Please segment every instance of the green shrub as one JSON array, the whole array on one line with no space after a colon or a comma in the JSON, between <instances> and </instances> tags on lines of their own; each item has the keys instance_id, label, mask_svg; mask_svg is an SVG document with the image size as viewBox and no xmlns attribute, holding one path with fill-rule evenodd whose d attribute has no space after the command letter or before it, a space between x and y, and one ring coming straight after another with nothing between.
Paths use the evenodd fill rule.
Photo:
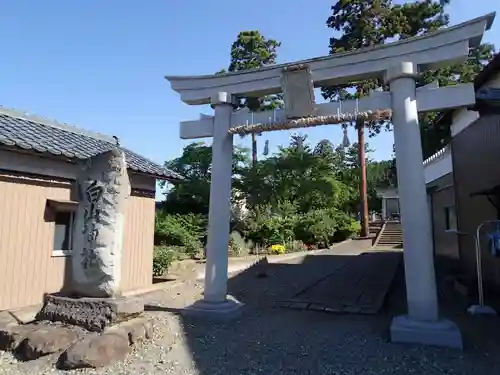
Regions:
<instances>
[{"instance_id":1,"label":"green shrub","mask_svg":"<svg viewBox=\"0 0 500 375\"><path fill-rule=\"evenodd\" d=\"M275 205L271 204L256 206L247 217L244 223L244 229L245 239L251 241L257 246L268 248L276 244L285 244L288 252L305 250L303 248L324 248L335 242L357 235L360 230L360 225L352 216L335 208L319 209L313 210L306 213L298 213L295 205L285 201ZM305 244L304 246L289 245L295 241Z\"/></svg>"},{"instance_id":2,"label":"green shrub","mask_svg":"<svg viewBox=\"0 0 500 375\"><path fill-rule=\"evenodd\" d=\"M281 214L275 213L270 205L265 205L261 206L257 206L248 216L245 222L245 233L246 239L250 240L256 245L267 247L274 244L287 243L294 239L294 228L296 220L296 214L291 213L287 214Z\"/></svg>"},{"instance_id":3,"label":"green shrub","mask_svg":"<svg viewBox=\"0 0 500 375\"><path fill-rule=\"evenodd\" d=\"M176 250L163 246L155 246L153 254L153 276L159 277L165 274L168 270L174 260L176 260Z\"/></svg>"},{"instance_id":4,"label":"green shrub","mask_svg":"<svg viewBox=\"0 0 500 375\"><path fill-rule=\"evenodd\" d=\"M260 252L256 249L270 249L272 245L284 244L287 252L301 251L307 249L327 247L334 242L341 241L359 234L361 225L349 214L334 208L318 209L303 213L298 212L297 205L286 201L275 203L255 206L238 226L238 230L233 230L230 236L228 253L232 256L239 256L249 251ZM203 247L206 236L207 220L206 216L198 214L167 214L159 211L156 216L155 227L155 245L170 246L178 246L180 250L185 256L192 257L198 256Z\"/></svg>"},{"instance_id":5,"label":"green shrub","mask_svg":"<svg viewBox=\"0 0 500 375\"><path fill-rule=\"evenodd\" d=\"M161 212L156 214L155 223L155 245L161 245L178 246L183 247L186 254L192 257L196 256L203 246L202 242L206 233L206 219L203 215L191 214L182 215L176 214L165 214Z\"/></svg>"},{"instance_id":6,"label":"green shrub","mask_svg":"<svg viewBox=\"0 0 500 375\"><path fill-rule=\"evenodd\" d=\"M301 241L308 245L315 245L321 247L326 247L333 241L335 233L337 229L337 223L334 210L314 210L300 216L299 220L298 220L294 229L296 239Z\"/></svg>"},{"instance_id":7,"label":"green shrub","mask_svg":"<svg viewBox=\"0 0 500 375\"><path fill-rule=\"evenodd\" d=\"M230 256L242 256L248 250L244 239L241 234L237 231L233 231L230 235L229 240L229 247L228 251Z\"/></svg>"},{"instance_id":8,"label":"green shrub","mask_svg":"<svg viewBox=\"0 0 500 375\"><path fill-rule=\"evenodd\" d=\"M334 236L335 241L342 241L349 238L359 235L361 230L361 226L359 222L353 217L343 212L339 212L337 215L337 231L335 237Z\"/></svg>"}]
</instances>

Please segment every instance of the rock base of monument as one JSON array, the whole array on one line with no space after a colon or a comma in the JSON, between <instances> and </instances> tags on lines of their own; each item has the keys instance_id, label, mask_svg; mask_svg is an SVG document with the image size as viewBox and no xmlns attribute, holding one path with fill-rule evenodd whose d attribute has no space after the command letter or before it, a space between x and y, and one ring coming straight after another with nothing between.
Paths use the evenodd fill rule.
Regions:
<instances>
[{"instance_id":1,"label":"rock base of monument","mask_svg":"<svg viewBox=\"0 0 500 375\"><path fill-rule=\"evenodd\" d=\"M36 316L36 320L30 323L22 324L14 315L7 311L0 312L0 350L12 351L19 360L26 361L33 360L51 354L58 353L56 367L64 369L91 367L103 367L125 358L135 343L151 338L153 330L152 320L143 316L144 306L142 299L136 297L105 299L81 298L73 298L51 295L47 295L43 307Z\"/></svg>"},{"instance_id":2,"label":"rock base of monument","mask_svg":"<svg viewBox=\"0 0 500 375\"><path fill-rule=\"evenodd\" d=\"M43 307L37 315L35 320L44 321L60 322L81 327L94 332L102 332L108 327L123 321L139 315L144 312L144 303L141 297L96 298L74 298L50 294L45 296Z\"/></svg>"}]
</instances>

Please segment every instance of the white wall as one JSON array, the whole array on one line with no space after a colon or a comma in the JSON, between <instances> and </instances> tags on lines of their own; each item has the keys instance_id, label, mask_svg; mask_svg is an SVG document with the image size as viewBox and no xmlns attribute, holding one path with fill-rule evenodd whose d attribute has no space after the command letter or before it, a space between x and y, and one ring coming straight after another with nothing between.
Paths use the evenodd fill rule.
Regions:
<instances>
[{"instance_id":1,"label":"white wall","mask_svg":"<svg viewBox=\"0 0 500 375\"><path fill-rule=\"evenodd\" d=\"M451 157L451 151L448 146L447 146L424 161L424 170L426 183L429 183L453 171L453 167ZM468 110L463 108L454 111L452 115L451 135L454 137L479 118L479 112ZM493 74L486 84L481 87L480 89L487 87L500 88L500 72Z\"/></svg>"},{"instance_id":2,"label":"white wall","mask_svg":"<svg viewBox=\"0 0 500 375\"><path fill-rule=\"evenodd\" d=\"M450 150L446 150L444 154L426 165L425 164L424 170L425 180L426 184L436 180L445 175L452 172L453 168L451 154Z\"/></svg>"},{"instance_id":3,"label":"white wall","mask_svg":"<svg viewBox=\"0 0 500 375\"><path fill-rule=\"evenodd\" d=\"M452 122L451 131L452 137L456 136L459 133L466 128L472 123L479 118L479 113L475 111L471 111L464 109L455 110L452 117L453 118ZM489 79L487 83L481 86L479 90L485 88L500 88L500 72L497 72Z\"/></svg>"},{"instance_id":4,"label":"white wall","mask_svg":"<svg viewBox=\"0 0 500 375\"><path fill-rule=\"evenodd\" d=\"M452 116L451 134L453 138L455 136L462 131L479 118L479 113L475 111L472 111L464 109L459 109L454 112Z\"/></svg>"}]
</instances>

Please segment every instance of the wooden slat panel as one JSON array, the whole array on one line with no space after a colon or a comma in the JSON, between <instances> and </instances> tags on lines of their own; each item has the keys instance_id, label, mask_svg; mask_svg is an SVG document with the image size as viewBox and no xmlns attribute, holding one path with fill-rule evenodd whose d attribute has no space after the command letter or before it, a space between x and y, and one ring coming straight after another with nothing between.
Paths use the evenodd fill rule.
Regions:
<instances>
[{"instance_id":1,"label":"wooden slat panel","mask_svg":"<svg viewBox=\"0 0 500 375\"><path fill-rule=\"evenodd\" d=\"M127 202L125 225L124 250L122 262L122 289L125 291L137 289L146 287L152 283L152 256L154 240L154 199L134 196L129 198Z\"/></svg>"},{"instance_id":2,"label":"wooden slat panel","mask_svg":"<svg viewBox=\"0 0 500 375\"><path fill-rule=\"evenodd\" d=\"M13 308L41 303L44 292L58 292L64 284L66 269L65 258L55 258L51 257L53 242L54 223L45 220L45 207L47 198L58 199L69 199L71 184L49 183L38 181L32 181L0 176L0 205L2 212L0 219L0 262L2 270L0 274L0 309Z\"/></svg>"},{"instance_id":3,"label":"wooden slat panel","mask_svg":"<svg viewBox=\"0 0 500 375\"><path fill-rule=\"evenodd\" d=\"M71 257L52 257L54 223L45 219L46 199L71 200L71 183L52 183L41 181L30 181L12 177L0 176L0 310L15 308L42 303L43 293L57 292L68 287L71 279ZM122 290L130 290L144 288L152 283L152 260L154 225L154 199L134 196L128 199L125 215L124 253L122 261ZM154 189L154 179L152 185Z\"/></svg>"}]
</instances>

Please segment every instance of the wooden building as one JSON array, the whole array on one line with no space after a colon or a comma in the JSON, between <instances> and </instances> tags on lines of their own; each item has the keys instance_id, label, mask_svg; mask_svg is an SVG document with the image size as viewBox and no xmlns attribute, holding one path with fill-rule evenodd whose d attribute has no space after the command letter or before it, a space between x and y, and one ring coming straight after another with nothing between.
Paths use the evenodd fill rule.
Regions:
<instances>
[{"instance_id":1,"label":"wooden building","mask_svg":"<svg viewBox=\"0 0 500 375\"><path fill-rule=\"evenodd\" d=\"M488 234L500 231L500 225L493 221L500 220L500 102L493 98L499 96L495 89L500 89L500 55L497 55L474 80L477 99L476 107L469 109L461 109L445 113L440 120L440 125L450 126L452 139L448 145L424 162L432 219L435 254L458 260L471 285L475 285L476 269L475 241L478 227L483 224L479 234L485 283L490 286L500 286L500 258L494 254Z\"/></svg>"},{"instance_id":2,"label":"wooden building","mask_svg":"<svg viewBox=\"0 0 500 375\"><path fill-rule=\"evenodd\" d=\"M117 139L79 129L47 120L0 108L0 310L24 307L41 303L44 293L63 291L68 288L71 278L71 262L73 213L75 209L77 166L75 162L109 150L117 145ZM122 263L122 291L131 291L147 288L152 282L152 267L156 179L162 179L174 182L181 180L180 176L122 147L125 153L131 185L131 195L128 199L125 215L124 244Z\"/></svg>"}]
</instances>

